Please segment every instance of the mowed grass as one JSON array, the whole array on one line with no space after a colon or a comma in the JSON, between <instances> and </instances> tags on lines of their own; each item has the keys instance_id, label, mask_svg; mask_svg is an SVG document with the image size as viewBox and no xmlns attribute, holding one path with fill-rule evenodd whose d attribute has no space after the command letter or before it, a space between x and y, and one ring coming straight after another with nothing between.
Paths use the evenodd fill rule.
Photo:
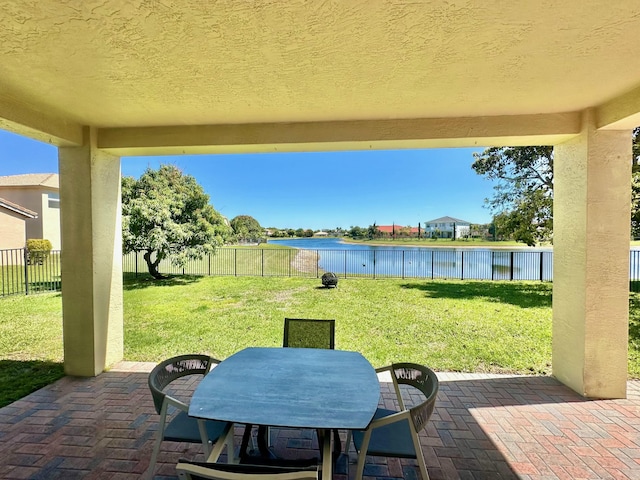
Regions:
<instances>
[{"instance_id":1,"label":"mowed grass","mask_svg":"<svg viewBox=\"0 0 640 480\"><path fill-rule=\"evenodd\" d=\"M201 277L179 276L156 282L147 276L125 276L124 292L125 360L157 362L176 353L201 352L222 359L247 346L281 346L284 317L315 318L332 318L336 320L336 348L360 351L377 367L396 361L408 361L426 364L437 371L494 372L547 375L551 373L551 284L535 282L433 281L392 279L375 280L351 278L339 280L338 288L325 289L318 278L254 277ZM61 299L59 293L0 298L0 405L6 404L62 376L63 357ZM630 295L629 378L640 378L640 293Z\"/></svg>"},{"instance_id":2,"label":"mowed grass","mask_svg":"<svg viewBox=\"0 0 640 480\"><path fill-rule=\"evenodd\" d=\"M125 297L125 357L130 360L156 361L186 351L204 352L222 359L247 346L281 346L284 317L305 318L332 318L336 320L336 348L359 351L377 367L396 361L408 361L426 364L437 370L491 372L550 373L551 341L551 284L520 283L402 280L341 279L337 288L323 288L319 279L283 278L219 278L176 277L160 283L149 280L127 282Z\"/></svg>"}]
</instances>

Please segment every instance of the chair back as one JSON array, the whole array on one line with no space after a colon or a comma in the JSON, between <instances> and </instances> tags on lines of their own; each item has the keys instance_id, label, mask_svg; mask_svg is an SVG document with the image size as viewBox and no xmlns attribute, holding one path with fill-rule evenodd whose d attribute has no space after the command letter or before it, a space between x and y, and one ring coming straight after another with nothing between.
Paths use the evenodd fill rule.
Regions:
<instances>
[{"instance_id":1,"label":"chair back","mask_svg":"<svg viewBox=\"0 0 640 480\"><path fill-rule=\"evenodd\" d=\"M176 469L181 480L318 480L318 467L298 467L294 468L286 467L255 465L227 464L215 463L203 463L180 461L177 465Z\"/></svg>"},{"instance_id":2,"label":"chair back","mask_svg":"<svg viewBox=\"0 0 640 480\"><path fill-rule=\"evenodd\" d=\"M204 376L209 372L213 364L219 363L219 361L206 355L194 354L188 354L170 358L160 363L153 369L149 375L148 380L149 387L151 391L156 411L160 414L166 395L164 391L167 386L174 381L179 378L189 375L199 374Z\"/></svg>"},{"instance_id":3,"label":"chair back","mask_svg":"<svg viewBox=\"0 0 640 480\"><path fill-rule=\"evenodd\" d=\"M283 345L285 347L306 348L335 349L335 320L301 319L285 318Z\"/></svg>"},{"instance_id":4,"label":"chair back","mask_svg":"<svg viewBox=\"0 0 640 480\"><path fill-rule=\"evenodd\" d=\"M416 432L422 431L433 412L439 387L439 382L435 372L425 366L412 363L394 363L390 369L396 393L401 409L405 409L404 401L400 391L399 385L408 385L417 389L424 395L425 399L420 403L409 408L410 413Z\"/></svg>"}]
</instances>

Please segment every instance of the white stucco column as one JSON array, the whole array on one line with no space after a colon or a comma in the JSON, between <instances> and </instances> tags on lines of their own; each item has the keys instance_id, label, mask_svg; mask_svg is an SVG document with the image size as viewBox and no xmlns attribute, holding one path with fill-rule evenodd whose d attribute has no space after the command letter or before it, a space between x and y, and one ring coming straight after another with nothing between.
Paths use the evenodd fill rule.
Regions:
<instances>
[{"instance_id":1,"label":"white stucco column","mask_svg":"<svg viewBox=\"0 0 640 480\"><path fill-rule=\"evenodd\" d=\"M120 158L96 149L96 130L87 128L84 133L84 144L80 147L67 147L59 149L62 250L62 290L65 372L70 375L93 376L123 358L123 319L121 217Z\"/></svg>"},{"instance_id":2,"label":"white stucco column","mask_svg":"<svg viewBox=\"0 0 640 480\"><path fill-rule=\"evenodd\" d=\"M631 131L596 131L593 111L586 111L583 117L582 133L577 138L557 146L554 158L554 253L553 298L553 374L561 381L582 395L593 398L626 398L629 299L630 199L631 171Z\"/></svg>"}]
</instances>

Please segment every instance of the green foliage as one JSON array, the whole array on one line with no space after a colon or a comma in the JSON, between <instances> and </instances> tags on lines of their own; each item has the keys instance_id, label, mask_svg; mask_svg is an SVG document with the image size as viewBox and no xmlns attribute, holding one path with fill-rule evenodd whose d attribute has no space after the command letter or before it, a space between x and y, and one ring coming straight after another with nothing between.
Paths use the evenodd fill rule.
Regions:
<instances>
[{"instance_id":1,"label":"green foliage","mask_svg":"<svg viewBox=\"0 0 640 480\"><path fill-rule=\"evenodd\" d=\"M496 227L500 234L531 246L537 243L550 241L552 237L553 181L553 146L532 146L530 147L491 147L479 154L475 153L472 168L479 174L498 182L494 189L494 196L486 201L495 218Z\"/></svg>"},{"instance_id":2,"label":"green foliage","mask_svg":"<svg viewBox=\"0 0 640 480\"><path fill-rule=\"evenodd\" d=\"M31 253L36 251L45 252L49 252L52 250L52 246L51 242L47 239L28 239L26 242L26 246L27 250Z\"/></svg>"},{"instance_id":3,"label":"green foliage","mask_svg":"<svg viewBox=\"0 0 640 480\"><path fill-rule=\"evenodd\" d=\"M29 263L34 264L42 264L44 260L48 258L52 249L52 243L47 239L28 239L26 242L26 248L28 252Z\"/></svg>"},{"instance_id":4,"label":"green foliage","mask_svg":"<svg viewBox=\"0 0 640 480\"><path fill-rule=\"evenodd\" d=\"M168 258L175 266L183 266L188 259L201 259L204 254L211 253L230 236L231 230L223 218L209 203L209 197L192 176L184 175L176 166L162 164L158 170L147 169L138 180L128 177L122 178L123 246L123 252L144 251L149 271L156 278L160 277L157 267L163 259Z\"/></svg>"},{"instance_id":5,"label":"green foliage","mask_svg":"<svg viewBox=\"0 0 640 480\"><path fill-rule=\"evenodd\" d=\"M494 215L495 227L501 236L508 237L532 246L538 243L551 241L553 233L553 146L531 146L529 147L497 147L489 148L479 154L474 154L475 160L472 167L477 173L489 179L498 181L493 197L485 201ZM633 238L640 237L640 127L633 130L632 145L632 155L633 159L632 178L631 233Z\"/></svg>"},{"instance_id":6,"label":"green foliage","mask_svg":"<svg viewBox=\"0 0 640 480\"><path fill-rule=\"evenodd\" d=\"M352 226L347 233L348 236L355 239L361 239L366 237L367 235L367 230L364 229L358 226Z\"/></svg>"},{"instance_id":7,"label":"green foliage","mask_svg":"<svg viewBox=\"0 0 640 480\"><path fill-rule=\"evenodd\" d=\"M263 229L256 219L248 215L239 215L231 220L230 225L237 240L241 241L254 240L260 239L264 236Z\"/></svg>"},{"instance_id":8,"label":"green foliage","mask_svg":"<svg viewBox=\"0 0 640 480\"><path fill-rule=\"evenodd\" d=\"M382 235L378 227L375 222L367 228L367 236L369 239L373 239L378 238Z\"/></svg>"}]
</instances>

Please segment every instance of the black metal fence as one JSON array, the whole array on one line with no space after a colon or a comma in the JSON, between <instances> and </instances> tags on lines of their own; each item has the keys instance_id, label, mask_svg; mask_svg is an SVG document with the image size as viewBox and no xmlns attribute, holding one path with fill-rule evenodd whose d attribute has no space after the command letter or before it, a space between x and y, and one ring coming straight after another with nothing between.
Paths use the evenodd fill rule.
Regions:
<instances>
[{"instance_id":1,"label":"black metal fence","mask_svg":"<svg viewBox=\"0 0 640 480\"><path fill-rule=\"evenodd\" d=\"M318 278L326 271L330 271L342 278L355 277L374 278L407 278L535 281L553 281L553 251L452 250L416 248L412 249L323 250L221 248L212 255L188 262L184 267L176 267L166 260L159 264L160 273L173 275L180 274L203 276L280 276ZM36 293L61 290L60 267L60 251L54 251L33 261L25 249L0 250L0 296ZM123 273L144 274L148 272L142 252L123 255ZM631 250L630 256L629 278L631 291L640 291L640 250Z\"/></svg>"},{"instance_id":2,"label":"black metal fence","mask_svg":"<svg viewBox=\"0 0 640 480\"><path fill-rule=\"evenodd\" d=\"M9 249L0 251L0 296L21 294L26 295L44 292L59 291L61 287L60 266L60 251L42 252L30 257L27 249Z\"/></svg>"}]
</instances>

